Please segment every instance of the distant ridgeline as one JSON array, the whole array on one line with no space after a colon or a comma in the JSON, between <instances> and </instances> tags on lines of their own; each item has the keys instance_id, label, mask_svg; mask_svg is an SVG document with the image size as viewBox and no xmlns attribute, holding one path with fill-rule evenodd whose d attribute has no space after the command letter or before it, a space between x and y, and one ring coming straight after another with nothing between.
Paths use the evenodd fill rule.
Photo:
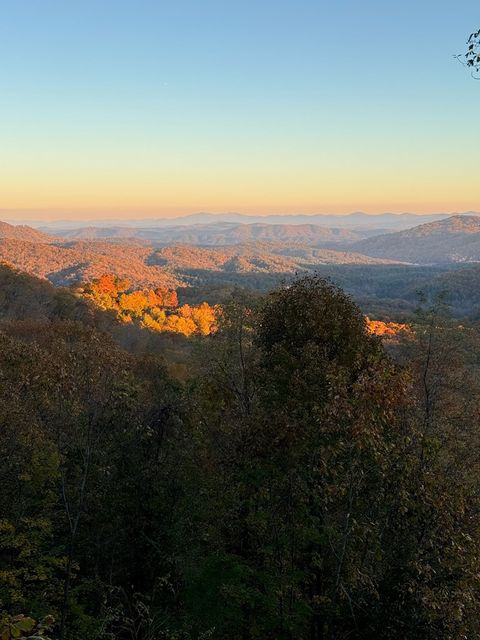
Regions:
<instances>
[{"instance_id":1,"label":"distant ridgeline","mask_svg":"<svg viewBox=\"0 0 480 640\"><path fill-rule=\"evenodd\" d=\"M98 307L104 310L112 310L122 322L129 323L134 322L145 328L158 332L170 332L182 334L186 336L197 335L209 335L215 329L216 309L205 302L199 305L193 306L186 304L179 306L176 291L167 288L145 289L137 290L132 288L129 281L110 274L106 274L97 279L76 288L75 292L84 298L91 301Z\"/></svg>"}]
</instances>

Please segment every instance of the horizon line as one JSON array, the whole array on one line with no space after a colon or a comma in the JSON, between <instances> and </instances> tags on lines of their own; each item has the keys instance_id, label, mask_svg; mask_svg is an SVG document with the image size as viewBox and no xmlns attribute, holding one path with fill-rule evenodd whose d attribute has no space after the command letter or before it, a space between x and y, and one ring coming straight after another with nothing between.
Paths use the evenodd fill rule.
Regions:
<instances>
[{"instance_id":1,"label":"horizon line","mask_svg":"<svg viewBox=\"0 0 480 640\"><path fill-rule=\"evenodd\" d=\"M152 221L162 221L183 220L203 216L218 218L225 216L235 216L243 218L293 218L297 217L314 218L323 217L344 218L359 215L368 217L395 216L415 216L422 217L468 215L480 215L479 211L472 210L462 211L441 211L433 212L401 211L397 212L393 211L369 212L359 210L342 213L330 213L326 212L310 213L299 212L295 213L244 213L236 211L212 212L199 210L194 212L168 216L157 213L146 215L145 211L137 215L133 212L125 212L110 210L96 213L69 209L58 210L45 208L34 209L26 208L0 208L0 220L11 223L23 224L28 223L41 223L45 224L66 222L70 223L107 222ZM75 214L79 217L70 217Z\"/></svg>"}]
</instances>

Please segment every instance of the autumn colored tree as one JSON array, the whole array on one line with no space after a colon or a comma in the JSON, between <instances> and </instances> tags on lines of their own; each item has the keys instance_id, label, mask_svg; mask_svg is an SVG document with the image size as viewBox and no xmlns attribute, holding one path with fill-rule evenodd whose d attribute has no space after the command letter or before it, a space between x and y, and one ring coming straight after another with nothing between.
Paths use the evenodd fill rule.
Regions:
<instances>
[{"instance_id":1,"label":"autumn colored tree","mask_svg":"<svg viewBox=\"0 0 480 640\"><path fill-rule=\"evenodd\" d=\"M204 336L207 336L215 330L216 320L216 310L206 303L203 303L198 306L193 308L191 312L191 317L195 324L199 333Z\"/></svg>"},{"instance_id":2,"label":"autumn colored tree","mask_svg":"<svg viewBox=\"0 0 480 640\"><path fill-rule=\"evenodd\" d=\"M143 291L134 291L134 292L122 294L119 298L119 306L121 311L136 317L141 317L143 312L148 308L148 301Z\"/></svg>"},{"instance_id":3,"label":"autumn colored tree","mask_svg":"<svg viewBox=\"0 0 480 640\"><path fill-rule=\"evenodd\" d=\"M215 327L215 309L206 303L193 307L187 304L179 307L176 291L163 288L130 291L130 284L112 275L105 275L98 279L80 288L80 294L88 299L101 309L115 311L119 320L128 323L137 322L142 327L157 332L170 332L190 336L196 334L207 336Z\"/></svg>"},{"instance_id":4,"label":"autumn colored tree","mask_svg":"<svg viewBox=\"0 0 480 640\"><path fill-rule=\"evenodd\" d=\"M106 294L112 297L116 297L119 292L117 285L116 278L111 274L105 274L97 280L91 288L101 294Z\"/></svg>"},{"instance_id":5,"label":"autumn colored tree","mask_svg":"<svg viewBox=\"0 0 480 640\"><path fill-rule=\"evenodd\" d=\"M163 307L172 308L176 308L178 305L178 299L176 291L163 288L155 288L155 293L160 300L159 305Z\"/></svg>"},{"instance_id":6,"label":"autumn colored tree","mask_svg":"<svg viewBox=\"0 0 480 640\"><path fill-rule=\"evenodd\" d=\"M237 291L221 309L195 304L173 309L158 303L158 293L126 291L110 297L108 278L101 293L117 304L120 296L136 293L143 309L130 325L105 323L110 333L131 330L130 354L120 349L108 334L97 331L98 317L115 315L98 309L83 322L62 319L78 306L93 309L92 303L65 293L61 304L47 286L36 287L13 273L3 289L5 308L0 330L0 636L7 638L28 636L74 640L447 640L479 637L480 502L478 452L480 338L476 326L457 326L435 304L418 316L407 339L396 342L394 361L351 299L327 280L303 276L259 299ZM38 301L31 309L49 308L49 316L18 320L18 283ZM179 341L186 347L183 374L172 381L169 347ZM151 336L156 322L162 334L162 359L151 354L137 336Z\"/></svg>"}]
</instances>

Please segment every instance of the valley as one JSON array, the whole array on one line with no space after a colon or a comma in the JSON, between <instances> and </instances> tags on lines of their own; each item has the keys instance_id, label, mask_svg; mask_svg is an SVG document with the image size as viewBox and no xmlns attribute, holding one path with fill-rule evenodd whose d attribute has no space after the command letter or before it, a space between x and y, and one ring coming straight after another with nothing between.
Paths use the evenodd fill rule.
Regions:
<instances>
[{"instance_id":1,"label":"valley","mask_svg":"<svg viewBox=\"0 0 480 640\"><path fill-rule=\"evenodd\" d=\"M480 218L473 215L456 215L414 226L409 229L386 233L384 227L364 229L358 229L299 224L217 222L158 226L152 230L142 227L83 227L66 232L50 229L49 233L24 225L0 224L0 260L24 272L47 280L56 286L75 287L109 274L126 279L137 289L162 287L177 290L182 303L199 304L205 301L213 305L224 302L236 288L259 294L298 274L315 272L329 278L347 291L366 312L380 318L402 321L413 314L419 303L419 292L431 300L444 293L455 317L480 318L480 286L478 282L480 251ZM389 220L381 219L384 226Z\"/></svg>"}]
</instances>

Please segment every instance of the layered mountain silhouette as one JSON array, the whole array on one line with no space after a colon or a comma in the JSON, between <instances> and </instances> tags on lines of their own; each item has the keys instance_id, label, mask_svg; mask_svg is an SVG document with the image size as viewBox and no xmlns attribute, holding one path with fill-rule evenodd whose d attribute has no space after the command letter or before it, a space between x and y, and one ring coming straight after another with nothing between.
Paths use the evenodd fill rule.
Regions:
<instances>
[{"instance_id":1,"label":"layered mountain silhouette","mask_svg":"<svg viewBox=\"0 0 480 640\"><path fill-rule=\"evenodd\" d=\"M383 213L374 215L361 212L356 212L346 215L320 214L301 214L249 215L237 213L198 213L172 218L154 218L142 219L138 217L131 219L112 219L102 220L98 218L93 222L77 222L69 220L62 220L50 223L43 228L48 232L74 230L81 227L118 227L151 228L219 224L271 224L294 225L312 224L325 227L367 230L375 230L382 229L390 231L401 230L431 221L444 219L452 215L451 213L416 214L412 213ZM475 211L468 214L475 215Z\"/></svg>"}]
</instances>

